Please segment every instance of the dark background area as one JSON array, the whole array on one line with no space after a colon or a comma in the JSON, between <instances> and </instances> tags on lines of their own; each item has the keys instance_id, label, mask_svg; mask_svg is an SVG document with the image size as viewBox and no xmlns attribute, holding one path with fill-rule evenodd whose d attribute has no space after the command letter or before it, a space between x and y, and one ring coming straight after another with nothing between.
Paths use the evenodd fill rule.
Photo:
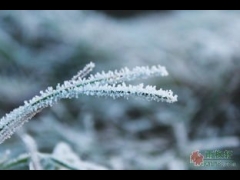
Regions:
<instances>
[{"instance_id":1,"label":"dark background area","mask_svg":"<svg viewBox=\"0 0 240 180\"><path fill-rule=\"evenodd\" d=\"M158 13L160 15L167 14L165 13L170 13L170 10L98 10L96 11L101 12L110 16L110 17L122 19L133 18L139 16L143 16L151 14L155 14Z\"/></svg>"}]
</instances>

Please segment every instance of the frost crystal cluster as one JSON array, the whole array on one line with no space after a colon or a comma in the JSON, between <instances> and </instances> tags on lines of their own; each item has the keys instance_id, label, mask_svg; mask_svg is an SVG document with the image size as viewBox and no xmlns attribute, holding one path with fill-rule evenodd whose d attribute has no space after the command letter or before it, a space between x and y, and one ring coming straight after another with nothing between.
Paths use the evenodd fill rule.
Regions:
<instances>
[{"instance_id":1,"label":"frost crystal cluster","mask_svg":"<svg viewBox=\"0 0 240 180\"><path fill-rule=\"evenodd\" d=\"M94 75L90 75L88 78L84 78L94 69L95 65L94 63L89 63L84 69L80 71L70 80L66 81L62 84L58 84L55 88L49 87L44 91L40 91L40 95L35 96L30 100L24 102L24 105L14 110L8 114L0 120L0 143L1 143L8 138L15 132L16 128L20 127L23 123L29 120L44 108L51 106L55 103L61 99L72 98L77 98L81 95L99 96L103 96L115 98L119 98L122 97L127 99L131 96L137 96L151 101L164 101L170 103L177 101L177 95L173 95L173 92L170 90L163 90L161 89L157 90L155 86L146 86L146 87L142 84L136 86L130 85L126 85L125 82L133 80L139 78L145 78L153 76L167 76L168 73L165 67L159 65L150 67L137 67L131 70L124 68L118 71L117 70L113 71L98 73Z\"/></svg>"}]
</instances>

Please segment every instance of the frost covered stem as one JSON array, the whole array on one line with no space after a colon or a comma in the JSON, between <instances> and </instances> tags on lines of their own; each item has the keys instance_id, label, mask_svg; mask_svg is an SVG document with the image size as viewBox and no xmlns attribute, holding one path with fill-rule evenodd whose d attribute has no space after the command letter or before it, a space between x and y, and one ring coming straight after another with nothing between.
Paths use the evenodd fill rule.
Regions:
<instances>
[{"instance_id":1,"label":"frost covered stem","mask_svg":"<svg viewBox=\"0 0 240 180\"><path fill-rule=\"evenodd\" d=\"M161 89L157 90L156 87L150 86L145 87L141 84L137 86L127 85L124 83L127 81L131 81L138 78L145 78L153 76L167 76L168 74L165 67L161 66L145 67L137 67L131 70L124 68L118 71L111 72L113 71L99 73L92 75L88 78L84 78L92 71L95 66L93 63L88 64L88 65L69 81L65 81L62 85L58 84L56 88L49 87L46 91L40 91L40 95L36 96L30 100L24 102L24 105L14 110L8 114L0 120L0 143L11 136L15 131L19 127L43 109L47 107L52 105L57 102L61 99L68 98L78 98L79 95L104 96L115 98L123 97L124 98L128 98L131 96L135 96L143 98L147 100L158 101L156 102L163 101L170 103L177 101L177 96L173 94L171 90L163 90Z\"/></svg>"}]
</instances>

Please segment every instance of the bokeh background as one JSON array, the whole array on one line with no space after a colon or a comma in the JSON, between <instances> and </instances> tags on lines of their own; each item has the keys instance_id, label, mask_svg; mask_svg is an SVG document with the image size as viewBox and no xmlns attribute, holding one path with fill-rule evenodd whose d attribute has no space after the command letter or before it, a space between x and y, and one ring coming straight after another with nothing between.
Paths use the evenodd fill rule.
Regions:
<instances>
[{"instance_id":1,"label":"bokeh background","mask_svg":"<svg viewBox=\"0 0 240 180\"><path fill-rule=\"evenodd\" d=\"M133 84L141 82L166 89L172 89L178 96L178 102L173 104L150 102L133 98L129 100L121 99L116 100L83 96L77 100L63 100L52 108L45 109L21 129L36 142L39 153L53 155L63 159L69 156L72 161L66 160L73 165L85 166L84 162L88 163L87 169L97 169L101 167L109 169L225 169L240 169L240 32L240 11L147 11L125 10L111 11L107 10L93 11L6 11L0 10L0 113L1 117L49 86L53 86L71 78L80 69L87 63L91 61L97 65L94 72L118 69L125 67L133 68L137 66L161 64L167 68L170 75L165 78L154 78L133 82ZM232 161L237 166L223 167L219 166L207 167L194 167L190 162L190 153L195 150L231 150L233 154ZM0 145L0 163L4 164L28 152L19 135L15 134L12 138ZM43 165L45 169L60 169L53 163L48 164L46 158ZM28 169L28 163L10 168L21 169Z\"/></svg>"}]
</instances>

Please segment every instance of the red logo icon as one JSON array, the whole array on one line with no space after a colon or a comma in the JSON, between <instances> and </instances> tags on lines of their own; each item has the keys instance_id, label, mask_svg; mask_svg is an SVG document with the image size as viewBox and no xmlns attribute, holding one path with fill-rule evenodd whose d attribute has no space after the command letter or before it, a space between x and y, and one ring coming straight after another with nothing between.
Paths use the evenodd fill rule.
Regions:
<instances>
[{"instance_id":1,"label":"red logo icon","mask_svg":"<svg viewBox=\"0 0 240 180\"><path fill-rule=\"evenodd\" d=\"M200 153L199 152L198 150L193 152L192 153L190 156L190 163L194 163L195 166L199 166L203 163L204 159L204 156Z\"/></svg>"}]
</instances>

